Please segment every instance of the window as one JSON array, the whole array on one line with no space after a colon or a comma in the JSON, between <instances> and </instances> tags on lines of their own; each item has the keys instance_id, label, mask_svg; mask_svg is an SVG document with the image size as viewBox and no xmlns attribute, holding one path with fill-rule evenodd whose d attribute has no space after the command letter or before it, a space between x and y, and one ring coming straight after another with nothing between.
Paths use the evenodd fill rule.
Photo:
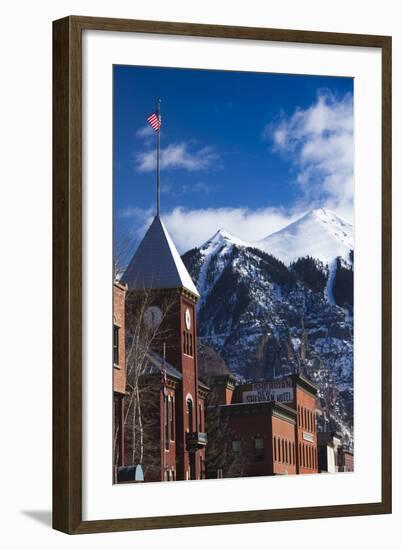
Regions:
<instances>
[{"instance_id":1,"label":"window","mask_svg":"<svg viewBox=\"0 0 401 550\"><path fill-rule=\"evenodd\" d=\"M273 449L274 461L277 461L277 443L276 438L274 435L273 442Z\"/></svg>"},{"instance_id":2,"label":"window","mask_svg":"<svg viewBox=\"0 0 401 550\"><path fill-rule=\"evenodd\" d=\"M174 441L175 439L175 401L174 397L171 397L170 404L170 440Z\"/></svg>"},{"instance_id":3,"label":"window","mask_svg":"<svg viewBox=\"0 0 401 550\"><path fill-rule=\"evenodd\" d=\"M169 448L169 418L169 400L167 396L164 396L164 433L165 449L168 450Z\"/></svg>"},{"instance_id":4,"label":"window","mask_svg":"<svg viewBox=\"0 0 401 550\"><path fill-rule=\"evenodd\" d=\"M263 462L264 460L264 439L261 437L257 437L255 438L254 439L254 462Z\"/></svg>"},{"instance_id":5,"label":"window","mask_svg":"<svg viewBox=\"0 0 401 550\"><path fill-rule=\"evenodd\" d=\"M188 331L184 330L183 333L183 350L186 355L193 356L193 349L192 336Z\"/></svg>"},{"instance_id":6,"label":"window","mask_svg":"<svg viewBox=\"0 0 401 550\"><path fill-rule=\"evenodd\" d=\"M278 443L278 461L281 462L281 441L279 437L277 441Z\"/></svg>"},{"instance_id":7,"label":"window","mask_svg":"<svg viewBox=\"0 0 401 550\"><path fill-rule=\"evenodd\" d=\"M194 431L193 430L193 404L191 398L187 399L187 405L188 423L188 427L190 432Z\"/></svg>"},{"instance_id":8,"label":"window","mask_svg":"<svg viewBox=\"0 0 401 550\"><path fill-rule=\"evenodd\" d=\"M202 425L202 407L200 403L199 402L198 409L198 417L199 431L202 432L203 432Z\"/></svg>"},{"instance_id":9,"label":"window","mask_svg":"<svg viewBox=\"0 0 401 550\"><path fill-rule=\"evenodd\" d=\"M241 449L241 445L240 440L233 440L232 443L232 450L234 454L236 454L240 453Z\"/></svg>"},{"instance_id":10,"label":"window","mask_svg":"<svg viewBox=\"0 0 401 550\"><path fill-rule=\"evenodd\" d=\"M119 327L115 325L113 327L113 362L115 365L119 365Z\"/></svg>"}]
</instances>

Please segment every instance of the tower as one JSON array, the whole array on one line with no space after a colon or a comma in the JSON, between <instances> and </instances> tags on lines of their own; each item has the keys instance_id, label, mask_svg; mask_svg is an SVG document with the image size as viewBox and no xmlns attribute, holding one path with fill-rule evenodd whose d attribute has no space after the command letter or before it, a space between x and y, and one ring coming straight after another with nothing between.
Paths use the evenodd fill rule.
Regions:
<instances>
[{"instance_id":1,"label":"tower","mask_svg":"<svg viewBox=\"0 0 401 550\"><path fill-rule=\"evenodd\" d=\"M202 475L206 437L204 430L204 388L199 388L197 359L196 306L199 294L173 243L159 215L155 217L121 279L134 294L146 293L149 302L144 313L145 321L158 325L160 338L155 338L152 351L162 356L164 346L166 362L181 374L181 381L175 390L174 401L175 441L167 456L170 465L173 460L171 450L175 451L176 479L199 479ZM162 396L160 407L161 469L167 460L163 443L163 427L167 422L165 417L170 408L165 402L167 396ZM162 471L160 479L166 479Z\"/></svg>"}]
</instances>

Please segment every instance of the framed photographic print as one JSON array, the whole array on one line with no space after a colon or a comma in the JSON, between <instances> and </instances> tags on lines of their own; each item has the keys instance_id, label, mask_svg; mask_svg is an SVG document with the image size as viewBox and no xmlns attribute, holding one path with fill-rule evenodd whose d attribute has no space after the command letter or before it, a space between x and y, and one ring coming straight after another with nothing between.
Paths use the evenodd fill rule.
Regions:
<instances>
[{"instance_id":1,"label":"framed photographic print","mask_svg":"<svg viewBox=\"0 0 401 550\"><path fill-rule=\"evenodd\" d=\"M81 17L74 16L54 21L53 96L54 265L53 470L53 526L69 534L391 513L391 37Z\"/></svg>"}]
</instances>

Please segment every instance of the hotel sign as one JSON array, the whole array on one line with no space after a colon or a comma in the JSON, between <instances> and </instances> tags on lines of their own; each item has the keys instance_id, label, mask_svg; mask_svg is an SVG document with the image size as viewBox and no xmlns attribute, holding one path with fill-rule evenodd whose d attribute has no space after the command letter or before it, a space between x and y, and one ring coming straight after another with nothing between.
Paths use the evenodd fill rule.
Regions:
<instances>
[{"instance_id":1,"label":"hotel sign","mask_svg":"<svg viewBox=\"0 0 401 550\"><path fill-rule=\"evenodd\" d=\"M252 389L248 391L244 391L242 394L242 402L245 403L266 402L270 402L274 401L284 403L293 401L293 388L291 380L276 380L278 381L261 382L252 384Z\"/></svg>"},{"instance_id":2,"label":"hotel sign","mask_svg":"<svg viewBox=\"0 0 401 550\"><path fill-rule=\"evenodd\" d=\"M314 442L314 436L312 434L305 432L303 432L303 439L309 442Z\"/></svg>"}]
</instances>

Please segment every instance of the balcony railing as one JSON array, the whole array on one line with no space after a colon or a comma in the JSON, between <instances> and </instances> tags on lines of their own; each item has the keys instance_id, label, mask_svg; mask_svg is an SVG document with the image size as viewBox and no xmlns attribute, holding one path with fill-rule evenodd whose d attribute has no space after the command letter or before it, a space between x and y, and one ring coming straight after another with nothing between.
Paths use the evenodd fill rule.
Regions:
<instances>
[{"instance_id":1,"label":"balcony railing","mask_svg":"<svg viewBox=\"0 0 401 550\"><path fill-rule=\"evenodd\" d=\"M203 432L187 432L186 435L186 442L187 450L190 451L195 451L198 449L204 448L206 446L207 442L207 434Z\"/></svg>"}]
</instances>

